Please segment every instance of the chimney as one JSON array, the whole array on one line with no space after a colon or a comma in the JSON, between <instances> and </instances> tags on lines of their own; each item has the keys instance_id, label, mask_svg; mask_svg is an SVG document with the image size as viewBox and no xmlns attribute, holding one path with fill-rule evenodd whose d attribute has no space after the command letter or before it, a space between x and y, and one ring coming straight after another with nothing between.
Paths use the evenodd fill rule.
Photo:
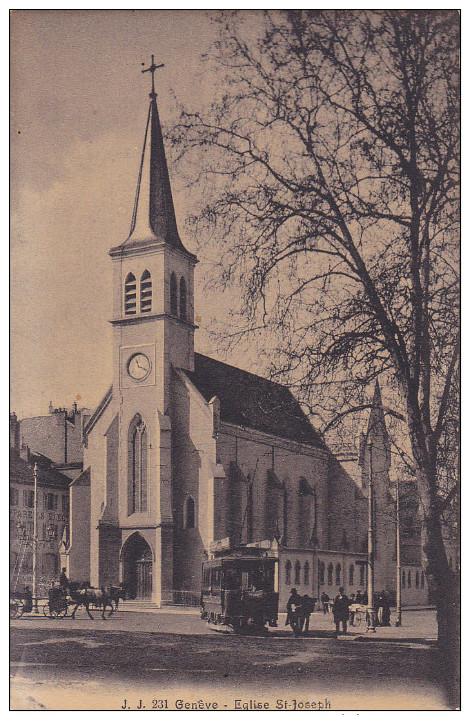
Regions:
<instances>
[{"instance_id":1,"label":"chimney","mask_svg":"<svg viewBox=\"0 0 470 715\"><path fill-rule=\"evenodd\" d=\"M14 452L19 453L19 424L16 413L12 412L10 415L10 449L16 451Z\"/></svg>"}]
</instances>

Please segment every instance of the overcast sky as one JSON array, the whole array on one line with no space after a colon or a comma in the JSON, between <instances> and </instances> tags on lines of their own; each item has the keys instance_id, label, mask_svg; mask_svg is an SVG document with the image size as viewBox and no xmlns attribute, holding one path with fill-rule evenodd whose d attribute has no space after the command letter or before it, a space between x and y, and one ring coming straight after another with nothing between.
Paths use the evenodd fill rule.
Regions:
<instances>
[{"instance_id":1,"label":"overcast sky","mask_svg":"<svg viewBox=\"0 0 470 715\"><path fill-rule=\"evenodd\" d=\"M107 251L127 238L148 106L149 74L141 75L142 63L148 66L151 54L166 66L156 74L159 109L163 124L175 117L176 103L172 93L186 103L210 101L211 82L201 69L200 54L208 49L215 33L208 15L200 11L13 11L11 27L12 142L11 319L11 407L20 417L46 413L50 399L55 406L69 406L76 398L82 406L95 407L111 382L111 264ZM204 328L212 317L211 305L202 299L200 286L196 295L196 311L201 317L201 328L197 333L197 348L205 352ZM181 237L189 250L197 249L184 235L184 193L175 176L171 176Z\"/></svg>"}]
</instances>

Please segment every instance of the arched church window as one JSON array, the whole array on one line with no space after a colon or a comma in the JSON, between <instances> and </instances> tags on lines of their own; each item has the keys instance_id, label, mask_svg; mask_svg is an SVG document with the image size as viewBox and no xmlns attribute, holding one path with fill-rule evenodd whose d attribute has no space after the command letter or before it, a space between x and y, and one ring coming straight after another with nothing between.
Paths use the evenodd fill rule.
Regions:
<instances>
[{"instance_id":1,"label":"arched church window","mask_svg":"<svg viewBox=\"0 0 470 715\"><path fill-rule=\"evenodd\" d=\"M133 273L129 273L125 280L124 293L124 297L125 315L131 315L136 314L136 279Z\"/></svg>"},{"instance_id":2,"label":"arched church window","mask_svg":"<svg viewBox=\"0 0 470 715\"><path fill-rule=\"evenodd\" d=\"M309 585L310 579L310 573L309 575L310 569L310 565L308 561L306 561L304 565L304 585Z\"/></svg>"},{"instance_id":3,"label":"arched church window","mask_svg":"<svg viewBox=\"0 0 470 715\"><path fill-rule=\"evenodd\" d=\"M151 312L152 306L152 282L150 273L146 269L141 276L140 293L140 297L141 313Z\"/></svg>"},{"instance_id":4,"label":"arched church window","mask_svg":"<svg viewBox=\"0 0 470 715\"><path fill-rule=\"evenodd\" d=\"M323 562L319 562L319 581L320 585L324 585L325 583L325 563Z\"/></svg>"},{"instance_id":5,"label":"arched church window","mask_svg":"<svg viewBox=\"0 0 470 715\"><path fill-rule=\"evenodd\" d=\"M363 586L364 586L365 582L365 568L364 564L361 564L360 567L360 585Z\"/></svg>"},{"instance_id":6,"label":"arched church window","mask_svg":"<svg viewBox=\"0 0 470 715\"><path fill-rule=\"evenodd\" d=\"M296 585L300 585L301 570L301 566L300 561L297 560L295 564L295 583Z\"/></svg>"},{"instance_id":7,"label":"arched church window","mask_svg":"<svg viewBox=\"0 0 470 715\"><path fill-rule=\"evenodd\" d=\"M328 566L328 585L333 585L333 565L331 562Z\"/></svg>"},{"instance_id":8,"label":"arched church window","mask_svg":"<svg viewBox=\"0 0 470 715\"><path fill-rule=\"evenodd\" d=\"M406 575L405 571L402 571L402 587L405 588L406 586Z\"/></svg>"},{"instance_id":9,"label":"arched church window","mask_svg":"<svg viewBox=\"0 0 470 715\"><path fill-rule=\"evenodd\" d=\"M131 424L129 430L128 453L128 514L146 512L147 508L147 432L145 424L140 415L136 415Z\"/></svg>"},{"instance_id":10,"label":"arched church window","mask_svg":"<svg viewBox=\"0 0 470 715\"><path fill-rule=\"evenodd\" d=\"M177 280L176 275L172 272L170 279L170 312L174 315L178 316L178 297L177 292L178 294Z\"/></svg>"},{"instance_id":11,"label":"arched church window","mask_svg":"<svg viewBox=\"0 0 470 715\"><path fill-rule=\"evenodd\" d=\"M425 574L423 570L421 573L421 589L424 589L425 585Z\"/></svg>"},{"instance_id":12,"label":"arched church window","mask_svg":"<svg viewBox=\"0 0 470 715\"><path fill-rule=\"evenodd\" d=\"M188 496L185 502L184 513L184 528L189 529L195 528L195 503L194 499L190 496Z\"/></svg>"},{"instance_id":13,"label":"arched church window","mask_svg":"<svg viewBox=\"0 0 470 715\"><path fill-rule=\"evenodd\" d=\"M408 573L408 587L411 587L412 583L411 574L411 570L409 570Z\"/></svg>"},{"instance_id":14,"label":"arched church window","mask_svg":"<svg viewBox=\"0 0 470 715\"><path fill-rule=\"evenodd\" d=\"M352 563L349 567L349 585L354 585L354 566Z\"/></svg>"},{"instance_id":15,"label":"arched church window","mask_svg":"<svg viewBox=\"0 0 470 715\"><path fill-rule=\"evenodd\" d=\"M184 277L181 277L180 282L180 318L186 321L187 313L187 299L186 282Z\"/></svg>"},{"instance_id":16,"label":"arched church window","mask_svg":"<svg viewBox=\"0 0 470 715\"><path fill-rule=\"evenodd\" d=\"M415 585L416 589L418 589L420 584L420 575L418 571L416 571L415 578Z\"/></svg>"},{"instance_id":17,"label":"arched church window","mask_svg":"<svg viewBox=\"0 0 470 715\"><path fill-rule=\"evenodd\" d=\"M341 585L341 564L338 563L336 566L335 573L335 582L337 586Z\"/></svg>"},{"instance_id":18,"label":"arched church window","mask_svg":"<svg viewBox=\"0 0 470 715\"><path fill-rule=\"evenodd\" d=\"M285 566L285 583L290 585L291 581L291 571L292 567L291 562L287 559Z\"/></svg>"}]
</instances>

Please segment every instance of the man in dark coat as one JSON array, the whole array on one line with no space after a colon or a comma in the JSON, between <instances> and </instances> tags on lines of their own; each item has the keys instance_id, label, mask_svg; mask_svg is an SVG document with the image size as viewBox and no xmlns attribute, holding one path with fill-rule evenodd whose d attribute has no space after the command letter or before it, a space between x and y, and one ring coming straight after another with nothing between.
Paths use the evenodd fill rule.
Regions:
<instances>
[{"instance_id":1,"label":"man in dark coat","mask_svg":"<svg viewBox=\"0 0 470 715\"><path fill-rule=\"evenodd\" d=\"M290 596L288 600L286 608L287 612L286 625L291 625L294 631L296 630L295 626L298 626L301 615L302 598L297 592L296 588L292 588L290 592Z\"/></svg>"},{"instance_id":2,"label":"man in dark coat","mask_svg":"<svg viewBox=\"0 0 470 715\"><path fill-rule=\"evenodd\" d=\"M328 612L328 605L330 601L329 595L324 592L322 592L321 597L321 602L323 607L323 611L326 615Z\"/></svg>"},{"instance_id":3,"label":"man in dark coat","mask_svg":"<svg viewBox=\"0 0 470 715\"><path fill-rule=\"evenodd\" d=\"M300 622L301 632L305 623L305 633L308 633L309 629L309 625L311 613L315 610L316 599L310 597L306 593L302 598L302 613Z\"/></svg>"},{"instance_id":4,"label":"man in dark coat","mask_svg":"<svg viewBox=\"0 0 470 715\"><path fill-rule=\"evenodd\" d=\"M342 625L342 630L344 634L347 633L347 625L349 617L349 598L344 593L344 588L340 587L339 592L335 598L333 605L333 615L336 628L336 634L339 634L340 630L340 622Z\"/></svg>"},{"instance_id":5,"label":"man in dark coat","mask_svg":"<svg viewBox=\"0 0 470 715\"><path fill-rule=\"evenodd\" d=\"M67 590L69 587L70 583L68 578L66 574L66 569L67 568L63 567L60 574L59 578L59 582L60 588L61 588L63 593L66 594Z\"/></svg>"}]
</instances>

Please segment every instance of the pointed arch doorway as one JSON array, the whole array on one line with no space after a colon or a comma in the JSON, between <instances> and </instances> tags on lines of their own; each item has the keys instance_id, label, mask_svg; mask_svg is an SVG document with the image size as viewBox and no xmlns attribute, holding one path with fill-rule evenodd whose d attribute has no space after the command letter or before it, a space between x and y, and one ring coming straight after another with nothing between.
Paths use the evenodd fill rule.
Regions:
<instances>
[{"instance_id":1,"label":"pointed arch doorway","mask_svg":"<svg viewBox=\"0 0 470 715\"><path fill-rule=\"evenodd\" d=\"M127 590L130 598L143 599L151 599L152 595L152 576L153 558L150 546L140 533L136 532L127 539L122 549L121 556L123 567L123 579L127 586Z\"/></svg>"}]
</instances>

